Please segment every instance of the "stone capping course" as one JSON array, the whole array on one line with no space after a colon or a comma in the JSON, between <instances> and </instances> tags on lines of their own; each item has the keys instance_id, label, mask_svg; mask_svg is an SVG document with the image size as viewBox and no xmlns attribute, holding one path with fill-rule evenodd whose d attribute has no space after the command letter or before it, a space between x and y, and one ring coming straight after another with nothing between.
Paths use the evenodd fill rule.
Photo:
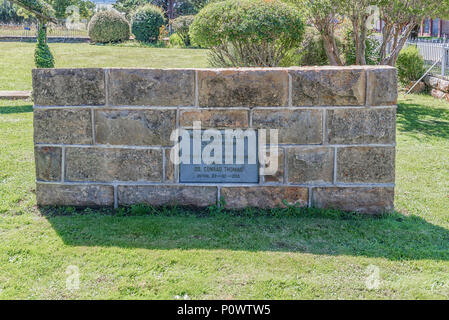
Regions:
<instances>
[{"instance_id":1,"label":"stone capping course","mask_svg":"<svg viewBox=\"0 0 449 320\"><path fill-rule=\"evenodd\" d=\"M202 207L216 203L223 196L229 208L241 208L245 206L271 207L281 205L280 197L293 204L323 207L333 207L367 213L377 213L393 210L396 99L396 69L388 66L367 66L333 67L320 67L197 69L145 69L137 68L33 69L34 119L34 133L38 205L52 204L83 206L118 206L140 201L156 205L177 203ZM204 128L279 129L280 166L278 174L260 179L259 184L179 183L179 168L168 161L172 144L168 137L174 128L192 128L192 120L201 120ZM82 196L96 198L82 200Z\"/></svg>"}]
</instances>

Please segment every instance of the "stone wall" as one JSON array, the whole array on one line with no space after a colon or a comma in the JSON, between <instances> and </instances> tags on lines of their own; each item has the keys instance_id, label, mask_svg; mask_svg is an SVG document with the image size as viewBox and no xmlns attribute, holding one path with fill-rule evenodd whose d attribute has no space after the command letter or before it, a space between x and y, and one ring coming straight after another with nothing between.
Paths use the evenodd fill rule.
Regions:
<instances>
[{"instance_id":1,"label":"stone wall","mask_svg":"<svg viewBox=\"0 0 449 320\"><path fill-rule=\"evenodd\" d=\"M424 78L424 82L428 88L431 95L436 98L439 99L444 99L449 102L449 80L442 79L438 77L432 76L427 76Z\"/></svg>"},{"instance_id":2,"label":"stone wall","mask_svg":"<svg viewBox=\"0 0 449 320\"><path fill-rule=\"evenodd\" d=\"M324 208L332 207L367 213L378 213L393 210L395 171L395 123L397 92L395 68L383 67L328 67L239 69L33 69L34 109L34 133L38 205L115 206L143 203L154 205L178 204L203 207L217 203L218 199L223 198L228 208L283 206L283 199L289 203ZM260 177L259 184L179 183L179 168L169 160L170 149L174 146L169 134L176 128L191 128L194 120L201 120L203 128L279 129L279 168L276 174Z\"/></svg>"}]
</instances>

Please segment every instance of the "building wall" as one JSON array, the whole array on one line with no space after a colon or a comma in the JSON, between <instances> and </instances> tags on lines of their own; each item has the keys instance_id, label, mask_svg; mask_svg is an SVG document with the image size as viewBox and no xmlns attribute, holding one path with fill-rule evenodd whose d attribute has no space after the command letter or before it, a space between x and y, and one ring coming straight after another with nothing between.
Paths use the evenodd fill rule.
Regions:
<instances>
[{"instance_id":1,"label":"building wall","mask_svg":"<svg viewBox=\"0 0 449 320\"><path fill-rule=\"evenodd\" d=\"M355 67L256 68L222 69L33 69L35 159L36 163L37 205L104 206L117 206L144 203L157 206L173 204L203 207L215 204L222 198L228 208L285 206L284 201L291 204L369 213L378 213L393 210L395 171L395 122L397 91L396 69L386 66L372 67ZM169 135L176 128L192 128L192 120L202 120L202 128L279 129L278 157L280 165L277 172L269 176L260 176L259 183L182 183L179 179L179 167L170 161L170 150L174 147Z\"/></svg>"}]
</instances>

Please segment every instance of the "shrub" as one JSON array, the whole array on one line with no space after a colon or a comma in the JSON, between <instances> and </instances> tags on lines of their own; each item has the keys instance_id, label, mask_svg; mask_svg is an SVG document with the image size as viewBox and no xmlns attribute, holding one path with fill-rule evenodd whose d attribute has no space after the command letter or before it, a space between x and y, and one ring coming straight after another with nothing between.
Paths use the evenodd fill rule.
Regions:
<instances>
[{"instance_id":1,"label":"shrub","mask_svg":"<svg viewBox=\"0 0 449 320\"><path fill-rule=\"evenodd\" d=\"M396 64L398 71L398 76L399 80L402 84L407 85L412 81L416 81L423 75L425 71L423 58L420 54L418 50L415 46L408 46L399 53L398 58Z\"/></svg>"},{"instance_id":2,"label":"shrub","mask_svg":"<svg viewBox=\"0 0 449 320\"><path fill-rule=\"evenodd\" d=\"M48 46L46 36L46 31L44 28L40 27L38 32L37 43L37 44L34 56L35 60L35 64L37 68L53 68L54 66L54 58Z\"/></svg>"},{"instance_id":3,"label":"shrub","mask_svg":"<svg viewBox=\"0 0 449 320\"><path fill-rule=\"evenodd\" d=\"M156 6L148 4L138 8L134 13L132 17L132 32L135 36L138 41L147 42L153 42L157 41L160 33L160 28L165 22L164 13L162 9Z\"/></svg>"},{"instance_id":4,"label":"shrub","mask_svg":"<svg viewBox=\"0 0 449 320\"><path fill-rule=\"evenodd\" d=\"M344 35L343 44L343 53L345 60L345 65L354 65L356 61L355 47L353 37L353 30L349 27ZM365 42L366 46L365 55L366 63L369 65L375 65L379 63L380 55L379 51L380 45L378 41L369 34Z\"/></svg>"},{"instance_id":5,"label":"shrub","mask_svg":"<svg viewBox=\"0 0 449 320\"><path fill-rule=\"evenodd\" d=\"M112 10L106 11L101 11L94 15L90 21L88 27L89 36L93 42L104 43L117 42L121 42L129 39L130 33L130 27L128 22L121 14L117 12Z\"/></svg>"},{"instance_id":6,"label":"shrub","mask_svg":"<svg viewBox=\"0 0 449 320\"><path fill-rule=\"evenodd\" d=\"M212 65L225 67L232 66L278 66L287 53L293 48L298 47L302 42L304 27L300 13L293 7L278 0L269 1L261 0L226 0L224 1L211 3L205 7L196 15L189 32L192 41L204 47L210 47L210 61Z\"/></svg>"},{"instance_id":7,"label":"shrub","mask_svg":"<svg viewBox=\"0 0 449 320\"><path fill-rule=\"evenodd\" d=\"M191 15L187 15L185 16L181 16L173 20L172 21L171 23L175 31L181 39L185 47L186 46L190 46L189 28L192 23L193 23L195 16Z\"/></svg>"},{"instance_id":8,"label":"shrub","mask_svg":"<svg viewBox=\"0 0 449 320\"><path fill-rule=\"evenodd\" d=\"M170 44L172 47L182 47L184 46L184 42L183 41L177 33L173 33L169 38Z\"/></svg>"},{"instance_id":9,"label":"shrub","mask_svg":"<svg viewBox=\"0 0 449 320\"><path fill-rule=\"evenodd\" d=\"M319 66L328 65L329 63L324 47L324 43L322 37L318 33L310 29L306 31L307 36L299 48L296 48L289 51L281 62L281 67L298 66Z\"/></svg>"}]
</instances>

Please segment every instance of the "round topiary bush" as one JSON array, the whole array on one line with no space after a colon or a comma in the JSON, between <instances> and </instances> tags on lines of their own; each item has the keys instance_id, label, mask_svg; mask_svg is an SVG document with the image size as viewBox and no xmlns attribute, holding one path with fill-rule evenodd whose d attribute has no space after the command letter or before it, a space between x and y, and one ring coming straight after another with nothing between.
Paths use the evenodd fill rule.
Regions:
<instances>
[{"instance_id":1,"label":"round topiary bush","mask_svg":"<svg viewBox=\"0 0 449 320\"><path fill-rule=\"evenodd\" d=\"M132 16L132 32L135 36L136 40L144 42L153 42L158 40L160 28L165 22L164 13L162 9L156 6L148 4L137 9Z\"/></svg>"},{"instance_id":2,"label":"round topiary bush","mask_svg":"<svg viewBox=\"0 0 449 320\"><path fill-rule=\"evenodd\" d=\"M88 30L89 36L93 42L105 43L114 42L119 42L124 41L129 39L130 35L130 27L128 21L119 13L116 11L111 10L107 11L101 11L94 15L90 21L88 26Z\"/></svg>"},{"instance_id":3,"label":"round topiary bush","mask_svg":"<svg viewBox=\"0 0 449 320\"><path fill-rule=\"evenodd\" d=\"M399 53L396 65L398 72L398 78L400 82L404 85L408 85L412 82L416 81L424 74L425 70L424 64L424 60L416 46L408 46Z\"/></svg>"},{"instance_id":4,"label":"round topiary bush","mask_svg":"<svg viewBox=\"0 0 449 320\"><path fill-rule=\"evenodd\" d=\"M187 15L185 16L181 16L173 20L172 20L171 24L173 27L175 31L181 39L183 43L186 46L190 46L189 28L192 23L193 23L195 16L191 15Z\"/></svg>"},{"instance_id":5,"label":"round topiary bush","mask_svg":"<svg viewBox=\"0 0 449 320\"><path fill-rule=\"evenodd\" d=\"M300 46L304 32L304 26L300 12L292 6L278 0L267 1L263 0L226 0L212 3L205 7L196 15L189 32L192 41L204 47L210 47L210 63L215 66L227 67L231 66L235 67L244 66L252 67L259 66L269 67L278 66L287 53L293 48Z\"/></svg>"}]
</instances>

